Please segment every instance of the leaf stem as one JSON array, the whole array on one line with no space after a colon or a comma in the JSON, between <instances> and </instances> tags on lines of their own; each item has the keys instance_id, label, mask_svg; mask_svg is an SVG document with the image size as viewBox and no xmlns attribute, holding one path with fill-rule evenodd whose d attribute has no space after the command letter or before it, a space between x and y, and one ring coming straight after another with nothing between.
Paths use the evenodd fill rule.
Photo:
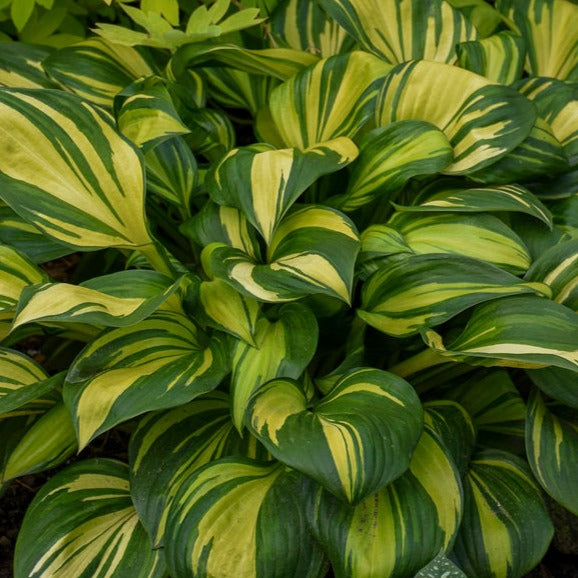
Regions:
<instances>
[{"instance_id":1,"label":"leaf stem","mask_svg":"<svg viewBox=\"0 0 578 578\"><path fill-rule=\"evenodd\" d=\"M143 255L155 270L168 276L175 279L181 275L176 269L172 262L168 253L161 244L154 242L138 247L138 251Z\"/></svg>"},{"instance_id":2,"label":"leaf stem","mask_svg":"<svg viewBox=\"0 0 578 578\"><path fill-rule=\"evenodd\" d=\"M430 348L428 348L413 356L404 360L390 368L387 370L401 377L405 377L411 375L428 368L450 361L447 357L445 357L437 351Z\"/></svg>"}]
</instances>

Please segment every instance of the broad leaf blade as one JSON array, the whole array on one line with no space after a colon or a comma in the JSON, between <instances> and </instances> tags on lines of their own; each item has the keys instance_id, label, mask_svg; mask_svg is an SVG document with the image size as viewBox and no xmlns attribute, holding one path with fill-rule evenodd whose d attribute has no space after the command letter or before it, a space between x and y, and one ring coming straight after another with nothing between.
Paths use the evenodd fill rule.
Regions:
<instances>
[{"instance_id":1,"label":"broad leaf blade","mask_svg":"<svg viewBox=\"0 0 578 578\"><path fill-rule=\"evenodd\" d=\"M19 88L56 88L50 80L42 69L41 63L50 55L50 51L45 48L15 41L13 42L3 42L2 50L0 54L0 86Z\"/></svg>"}]
</instances>

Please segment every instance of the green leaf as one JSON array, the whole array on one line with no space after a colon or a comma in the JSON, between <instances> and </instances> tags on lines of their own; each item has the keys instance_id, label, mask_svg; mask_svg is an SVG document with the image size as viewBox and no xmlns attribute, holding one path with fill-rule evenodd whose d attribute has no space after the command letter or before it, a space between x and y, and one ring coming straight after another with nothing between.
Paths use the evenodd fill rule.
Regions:
<instances>
[{"instance_id":1,"label":"green leaf","mask_svg":"<svg viewBox=\"0 0 578 578\"><path fill-rule=\"evenodd\" d=\"M506 85L508 85L521 78L523 70L526 53L525 43L522 37L509 31L503 31L480 40L461 43L456 47L459 66L485 77L489 80Z\"/></svg>"},{"instance_id":2,"label":"green leaf","mask_svg":"<svg viewBox=\"0 0 578 578\"><path fill-rule=\"evenodd\" d=\"M156 310L178 289L181 279L174 283L167 277L157 272L144 270L120 271L119 272L91 279L78 285L63 283L46 283L29 286L23 290L14 319L13 328L32 322L41 323L48 321L86 323L112 327L124 327L143 320Z\"/></svg>"},{"instance_id":3,"label":"green leaf","mask_svg":"<svg viewBox=\"0 0 578 578\"><path fill-rule=\"evenodd\" d=\"M237 576L261 578L284 578L290 576L309 578L321 578L326 571L324 554L310 536L306 527L302 477L278 464L269 465L239 458L224 458L208 465L194 473L183 483L169 511L165 552L169 570L173 576Z\"/></svg>"},{"instance_id":4,"label":"green leaf","mask_svg":"<svg viewBox=\"0 0 578 578\"><path fill-rule=\"evenodd\" d=\"M578 40L574 23L578 18L578 7L572 2L564 0L498 0L496 6L500 12L512 20L519 29L526 42L527 50L526 69L530 76L539 76L557 78L563 80L576 81L578 77L578 63L577 58Z\"/></svg>"},{"instance_id":5,"label":"green leaf","mask_svg":"<svg viewBox=\"0 0 578 578\"><path fill-rule=\"evenodd\" d=\"M360 156L353 165L348 187L345 193L332 199L332 204L344 211L352 211L376 199L383 203L394 198L411 178L423 175L430 175L440 172L452 162L453 150L443 133L434 126L426 122L408 120L393 123L385 127L377 128L364 135L360 142Z\"/></svg>"},{"instance_id":6,"label":"green leaf","mask_svg":"<svg viewBox=\"0 0 578 578\"><path fill-rule=\"evenodd\" d=\"M364 49L375 54L390 63L395 64L414 59L432 60L451 63L456 59L455 46L461 42L477 39L477 32L473 25L448 3L441 0L429 1L426 6L421 0L404 1L400 0L320 0L321 6L342 26L347 30Z\"/></svg>"},{"instance_id":7,"label":"green leaf","mask_svg":"<svg viewBox=\"0 0 578 578\"><path fill-rule=\"evenodd\" d=\"M575 412L571 421L556 415L556 404L546 404L538 390L534 390L529 399L526 427L526 447L529 463L536 478L547 493L571 512L578 516L578 496L576 492L576 480L578 476L578 430Z\"/></svg>"},{"instance_id":8,"label":"green leaf","mask_svg":"<svg viewBox=\"0 0 578 578\"><path fill-rule=\"evenodd\" d=\"M141 54L133 48L110 42L102 38L95 37L55 51L43 61L43 66L51 78L60 85L82 98L95 104L107 107L112 107L114 98L121 90L141 77L148 77L155 73L153 68Z\"/></svg>"},{"instance_id":9,"label":"green leaf","mask_svg":"<svg viewBox=\"0 0 578 578\"><path fill-rule=\"evenodd\" d=\"M458 471L436 436L425 429L412 456L409 468L403 475L381 490L353 507L320 490L311 506L312 527L316 537L324 547L331 561L336 578L347 578L353 576L378 576L382 578L412 576L441 551L446 552L451 549L460 521L462 509L462 490Z\"/></svg>"},{"instance_id":10,"label":"green leaf","mask_svg":"<svg viewBox=\"0 0 578 578\"><path fill-rule=\"evenodd\" d=\"M430 562L419 571L413 578L467 578L467 577L458 566L457 566L443 554L439 554Z\"/></svg>"},{"instance_id":11,"label":"green leaf","mask_svg":"<svg viewBox=\"0 0 578 578\"><path fill-rule=\"evenodd\" d=\"M399 477L408 467L411 456L423 427L422 412L419 400L412 387L404 380L392 374L371 368L348 371L328 394L310 410L303 388L296 382L289 379L272 380L255 391L249 401L245 421L251 431L277 459L311 477L337 497L350 503L357 503Z\"/></svg>"},{"instance_id":12,"label":"green leaf","mask_svg":"<svg viewBox=\"0 0 578 578\"><path fill-rule=\"evenodd\" d=\"M575 384L576 378L574 371L557 367L548 367L540 369L525 370L528 376L534 384L537 387L548 396L563 403L568 406L578 409L578 389Z\"/></svg>"},{"instance_id":13,"label":"green leaf","mask_svg":"<svg viewBox=\"0 0 578 578\"><path fill-rule=\"evenodd\" d=\"M384 126L396 121L412 119L430 122L443 131L454 150L454 162L443 170L448 174L468 174L481 169L493 163L520 144L530 133L537 116L531 103L512 88L496 84L467 70L441 63L421 60L410 62L396 66L387 77L376 102L376 125ZM448 95L447 86L452 89Z\"/></svg>"},{"instance_id":14,"label":"green leaf","mask_svg":"<svg viewBox=\"0 0 578 578\"><path fill-rule=\"evenodd\" d=\"M183 111L182 117L185 123L190 129L190 133L184 138L195 154L202 154L211 162L218 161L234 147L236 137L233 125L228 116L218 110L206 108Z\"/></svg>"},{"instance_id":15,"label":"green leaf","mask_svg":"<svg viewBox=\"0 0 578 578\"><path fill-rule=\"evenodd\" d=\"M525 188L519 185L506 185L491 187L468 187L443 179L423 189L414 205L394 205L397 211L418 213L435 212L519 212L534 216L552 229L552 217L549 210L535 195Z\"/></svg>"},{"instance_id":16,"label":"green leaf","mask_svg":"<svg viewBox=\"0 0 578 578\"><path fill-rule=\"evenodd\" d=\"M150 245L151 239L147 230L144 213L144 187L142 161L138 151L116 132L109 117L101 111L62 91L2 89L0 93L0 197L22 217L49 236L74 247L89 250L107 247L131 248Z\"/></svg>"},{"instance_id":17,"label":"green leaf","mask_svg":"<svg viewBox=\"0 0 578 578\"><path fill-rule=\"evenodd\" d=\"M446 352L456 359L465 359L469 363L484 365L503 365L513 367L540 367L551 365L578 372L578 320L576 314L566 307L546 299L533 296L512 296L491 301L480 305L475 308L465 328L446 348L443 343L441 336L431 330L424 333L428 345L441 352Z\"/></svg>"},{"instance_id":18,"label":"green leaf","mask_svg":"<svg viewBox=\"0 0 578 578\"><path fill-rule=\"evenodd\" d=\"M204 465L222 457L234 455L264 460L270 459L268 452L251 435L239 436L230 418L230 399L222 392L212 392L189 403L167 412L155 412L144 417L131 437L129 448L129 455L131 470L131 495L140 519L150 535L155 547L163 545L168 511L178 490L192 473Z\"/></svg>"},{"instance_id":19,"label":"green leaf","mask_svg":"<svg viewBox=\"0 0 578 578\"><path fill-rule=\"evenodd\" d=\"M129 494L128 468L120 462L106 459L93 459L77 463L58 473L39 491L28 509L19 534L16 546L14 578L38 578L49 575L72 576L79 578L126 578L130 577L147 578L160 578L166 574L161 551L152 550L149 538L139 521Z\"/></svg>"},{"instance_id":20,"label":"green leaf","mask_svg":"<svg viewBox=\"0 0 578 578\"><path fill-rule=\"evenodd\" d=\"M43 61L50 55L50 51L44 47L37 46L15 41L13 42L3 42L0 54L0 86L19 88L54 88L55 86L47 76L42 67Z\"/></svg>"},{"instance_id":21,"label":"green leaf","mask_svg":"<svg viewBox=\"0 0 578 578\"><path fill-rule=\"evenodd\" d=\"M464 310L477 304L506 295L522 293L543 293L549 290L541 283L533 284L524 283L514 276L492 265L463 256L454 256L450 259L444 254L411 256L391 263L380 268L363 286L361 308L356 311L366 323L387 334L399 337L406 337L443 323Z\"/></svg>"},{"instance_id":22,"label":"green leaf","mask_svg":"<svg viewBox=\"0 0 578 578\"><path fill-rule=\"evenodd\" d=\"M470 470L464 480L464 510L462 523L456 541L454 552L458 562L468 576L502 576L521 577L533 568L544 556L553 534L553 528L539 490L526 463L513 455L496 450L483 451L472 461Z\"/></svg>"},{"instance_id":23,"label":"green leaf","mask_svg":"<svg viewBox=\"0 0 578 578\"><path fill-rule=\"evenodd\" d=\"M148 411L168 408L179 405L215 388L229 370L223 343L217 337L213 337L208 344L204 343L204 337L190 319L179 313L168 311L154 313L147 319L129 327L115 329L105 333L90 343L79 355L70 367L63 393L65 401L73 417L81 450L96 436L122 422Z\"/></svg>"},{"instance_id":24,"label":"green leaf","mask_svg":"<svg viewBox=\"0 0 578 578\"><path fill-rule=\"evenodd\" d=\"M499 26L504 23L505 19L495 8L484 0L447 0L451 5L462 13L466 18L466 20L471 22L478 31L481 37L484 38L489 36L496 31Z\"/></svg>"},{"instance_id":25,"label":"green leaf","mask_svg":"<svg viewBox=\"0 0 578 578\"><path fill-rule=\"evenodd\" d=\"M18 31L22 30L32 15L35 7L35 0L16 0L11 3L10 17L15 26Z\"/></svg>"},{"instance_id":26,"label":"green leaf","mask_svg":"<svg viewBox=\"0 0 578 578\"><path fill-rule=\"evenodd\" d=\"M212 199L219 204L232 206L242 211L251 223L261 234L267 243L271 242L272 237L279 223L291 206L306 189L323 175L334 172L344 167L356 158L358 150L354 143L347 138L342 137L306 149L302 152L294 148L278 150L260 145L234 149L219 163L206 184Z\"/></svg>"},{"instance_id":27,"label":"green leaf","mask_svg":"<svg viewBox=\"0 0 578 578\"><path fill-rule=\"evenodd\" d=\"M391 67L373 55L359 51L355 51L322 60L298 73L272 91L270 99L270 111L279 133L286 145L303 150L318 144L343 136L352 138L372 116L379 85Z\"/></svg>"},{"instance_id":28,"label":"green leaf","mask_svg":"<svg viewBox=\"0 0 578 578\"><path fill-rule=\"evenodd\" d=\"M141 0L141 9L146 12L149 11L153 11L162 15L172 26L179 26L179 9L178 0Z\"/></svg>"},{"instance_id":29,"label":"green leaf","mask_svg":"<svg viewBox=\"0 0 578 578\"><path fill-rule=\"evenodd\" d=\"M217 244L208 246L204 251L203 256L214 275L227 281L238 290L261 301L270 302L279 302L297 299L306 295L325 294L349 303L351 298L354 265L359 246L358 236L353 224L344 214L326 207L310 205L305 205L288 214L276 230L268 247L267 264L261 264L240 250Z\"/></svg>"},{"instance_id":30,"label":"green leaf","mask_svg":"<svg viewBox=\"0 0 578 578\"><path fill-rule=\"evenodd\" d=\"M316 318L308 308L300 304L286 304L278 310L278 320L271 322L262 316L257 322L254 335L255 346L239 340L232 351L232 368L231 385L233 422L238 430L242 431L243 421L250 395L270 380L278 377L299 378L311 360L317 347L318 329Z\"/></svg>"}]
</instances>

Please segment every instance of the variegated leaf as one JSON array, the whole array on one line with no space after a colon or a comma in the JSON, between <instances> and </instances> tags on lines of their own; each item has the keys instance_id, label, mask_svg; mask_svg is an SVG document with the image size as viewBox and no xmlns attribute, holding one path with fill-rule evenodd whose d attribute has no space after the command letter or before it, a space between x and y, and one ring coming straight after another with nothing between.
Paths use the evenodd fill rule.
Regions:
<instances>
[{"instance_id":1,"label":"variegated leaf","mask_svg":"<svg viewBox=\"0 0 578 578\"><path fill-rule=\"evenodd\" d=\"M65 47L53 53L44 61L43 65L50 77L70 91L82 98L95 104L107 107L112 107L115 95L138 78L147 77L155 73L148 61L134 48L113 43L102 38L94 37L71 46Z\"/></svg>"},{"instance_id":2,"label":"variegated leaf","mask_svg":"<svg viewBox=\"0 0 578 578\"><path fill-rule=\"evenodd\" d=\"M412 205L395 205L397 211L420 213L433 212L519 212L533 216L552 228L552 217L550 211L535 195L525 188L517 184L491 187L468 187L443 179L424 189Z\"/></svg>"},{"instance_id":3,"label":"variegated leaf","mask_svg":"<svg viewBox=\"0 0 578 578\"><path fill-rule=\"evenodd\" d=\"M395 481L353 507L337 500L320 489L310 507L313 531L328 553L336 578L362 577L403 578L412 576L441 551L446 552L450 550L459 527L462 511L462 490L459 474L453 462L436 436L426 429L422 434L413 454L407 471Z\"/></svg>"},{"instance_id":4,"label":"variegated leaf","mask_svg":"<svg viewBox=\"0 0 578 578\"><path fill-rule=\"evenodd\" d=\"M344 167L356 158L359 150L350 139L342 137L301 151L292 148L279 150L261 145L256 145L233 150L221 161L206 183L212 200L221 205L232 206L242 211L251 223L261 234L267 243L270 243L276 228L291 206L306 189L323 175L334 172Z\"/></svg>"},{"instance_id":5,"label":"variegated leaf","mask_svg":"<svg viewBox=\"0 0 578 578\"><path fill-rule=\"evenodd\" d=\"M451 5L458 10L465 16L467 20L471 22L478 31L481 38L487 37L496 32L500 25L504 24L505 18L491 5L484 0L445 0Z\"/></svg>"},{"instance_id":6,"label":"variegated leaf","mask_svg":"<svg viewBox=\"0 0 578 578\"><path fill-rule=\"evenodd\" d=\"M19 88L55 88L55 85L50 81L42 67L42 63L52 53L44 47L14 41L12 42L3 42L0 54L0 86Z\"/></svg>"},{"instance_id":7,"label":"variegated leaf","mask_svg":"<svg viewBox=\"0 0 578 578\"><path fill-rule=\"evenodd\" d=\"M326 574L325 556L308 532L305 516L303 480L301 475L278 464L270 464L239 458L226 458L213 462L195 472L184 482L171 505L168 516L165 552L169 570L173 576L231 576L247 578L320 578Z\"/></svg>"},{"instance_id":8,"label":"variegated leaf","mask_svg":"<svg viewBox=\"0 0 578 578\"><path fill-rule=\"evenodd\" d=\"M522 239L499 218L491 215L483 214L436 213L420 215L415 215L405 212L400 212L393 215L388 224L401 233L405 242L415 254L443 253L452 255L457 254L487 262L516 274L525 272L530 267L530 254Z\"/></svg>"},{"instance_id":9,"label":"variegated leaf","mask_svg":"<svg viewBox=\"0 0 578 578\"><path fill-rule=\"evenodd\" d=\"M299 378L311 360L317 347L318 325L315 317L309 309L302 304L286 304L279 309L277 321L270 321L262 316L256 323L254 337L255 345L240 341L237 342L232 353L232 368L231 385L233 421L240 432L243 427L243 421L250 395L270 380L278 377Z\"/></svg>"},{"instance_id":10,"label":"variegated leaf","mask_svg":"<svg viewBox=\"0 0 578 578\"><path fill-rule=\"evenodd\" d=\"M576 481L578 477L578 416L576 410L568 412L568 416L564 417L564 413L560 416L556 413L557 404L546 404L542 396L538 390L533 390L528 403L528 412L526 426L526 447L529 463L536 478L547 493L571 512L578 516L578 494L576 490Z\"/></svg>"},{"instance_id":11,"label":"variegated leaf","mask_svg":"<svg viewBox=\"0 0 578 578\"><path fill-rule=\"evenodd\" d=\"M578 8L573 2L564 0L499 0L496 4L498 10L514 22L519 29L526 42L527 50L526 69L530 76L539 76L557 78L563 80L576 81L578 77L578 35L574 23L578 18Z\"/></svg>"},{"instance_id":12,"label":"variegated leaf","mask_svg":"<svg viewBox=\"0 0 578 578\"><path fill-rule=\"evenodd\" d=\"M440 172L452 162L453 150L443 133L428 122L407 120L393 123L385 127L377 128L364 135L360 142L360 155L353 167L346 192L332 199L332 204L345 211L352 211L376 199L383 203L389 200L393 200L411 178L423 175L430 175Z\"/></svg>"},{"instance_id":13,"label":"variegated leaf","mask_svg":"<svg viewBox=\"0 0 578 578\"><path fill-rule=\"evenodd\" d=\"M189 318L181 314L169 311L162 311L154 314L147 319L129 327L111 330L93 341L81 352L70 367L64 389L64 399L73 417L81 449L96 436L122 422L148 411L168 408L179 405L215 388L228 372L228 363L223 343L216 336L206 343L206 339Z\"/></svg>"},{"instance_id":14,"label":"variegated leaf","mask_svg":"<svg viewBox=\"0 0 578 578\"><path fill-rule=\"evenodd\" d=\"M62 91L1 89L0 94L0 115L2 135L0 139L0 197L25 219L51 237L75 247L90 250L112 246L125 248L150 247L151 241L144 218L144 187L142 161L138 151L118 134L105 113Z\"/></svg>"},{"instance_id":15,"label":"variegated leaf","mask_svg":"<svg viewBox=\"0 0 578 578\"><path fill-rule=\"evenodd\" d=\"M78 285L63 283L46 283L33 285L25 288L22 292L13 323L13 328L29 323L58 322L87 323L110 327L121 327L133 324L144 319L157 309L178 289L181 279L174 283L164 275L153 271L143 270L130 270L93 278Z\"/></svg>"},{"instance_id":16,"label":"variegated leaf","mask_svg":"<svg viewBox=\"0 0 578 578\"><path fill-rule=\"evenodd\" d=\"M207 108L181 110L181 115L184 122L191 131L185 138L187 143L195 154L202 154L211 162L217 162L235 146L235 130L229 117L219 110Z\"/></svg>"},{"instance_id":17,"label":"variegated leaf","mask_svg":"<svg viewBox=\"0 0 578 578\"><path fill-rule=\"evenodd\" d=\"M432 330L425 331L425 339L429 346L439 351L474 364L537 368L550 365L578 372L578 316L568 308L552 301L534 296L512 296L491 301L480 305L475 308L464 330L445 347L442 338Z\"/></svg>"},{"instance_id":18,"label":"variegated leaf","mask_svg":"<svg viewBox=\"0 0 578 578\"><path fill-rule=\"evenodd\" d=\"M225 456L235 455L263 460L271 458L264 447L251 435L239 436L230 418L230 401L227 395L219 392L212 392L185 405L167 412L155 412L144 417L131 437L129 449L131 490L131 495L140 518L156 547L163 545L168 511L178 490L191 473L210 462Z\"/></svg>"},{"instance_id":19,"label":"variegated leaf","mask_svg":"<svg viewBox=\"0 0 578 578\"><path fill-rule=\"evenodd\" d=\"M489 80L506 85L511 84L520 78L523 71L526 52L525 42L522 37L509 31L503 31L480 40L461 43L456 47L459 66L485 77Z\"/></svg>"},{"instance_id":20,"label":"variegated leaf","mask_svg":"<svg viewBox=\"0 0 578 578\"><path fill-rule=\"evenodd\" d=\"M464 488L464 503L463 518L453 552L458 562L468 576L493 576L519 578L532 569L544 556L553 535L553 528L539 489L535 483L526 462L509 453L496 450L487 450L479 453L471 463L470 470L463 480Z\"/></svg>"},{"instance_id":21,"label":"variegated leaf","mask_svg":"<svg viewBox=\"0 0 578 578\"><path fill-rule=\"evenodd\" d=\"M387 334L398 337L406 337L443 323L464 310L477 304L506 295L525 293L549 294L548 287L540 283L524 283L516 277L490 264L463 256L449 256L442 254L412 256L384 264L363 286L361 308L356 312L366 323Z\"/></svg>"},{"instance_id":22,"label":"variegated leaf","mask_svg":"<svg viewBox=\"0 0 578 578\"><path fill-rule=\"evenodd\" d=\"M359 247L358 235L351 220L336 210L321 206L305 205L289 213L277 228L268 247L266 264L259 263L242 251L220 244L209 245L203 252L203 257L213 275L227 281L240 291L261 301L270 302L281 302L297 299L307 295L323 294L333 296L349 304L351 297L354 264Z\"/></svg>"},{"instance_id":23,"label":"variegated leaf","mask_svg":"<svg viewBox=\"0 0 578 578\"><path fill-rule=\"evenodd\" d=\"M461 42L477 39L477 32L474 26L447 2L440 0L429 1L426 6L419 0L320 0L322 7L357 40L364 49L375 54L390 63L396 64L415 59L432 60L451 63L456 59L455 46Z\"/></svg>"},{"instance_id":24,"label":"variegated leaf","mask_svg":"<svg viewBox=\"0 0 578 578\"><path fill-rule=\"evenodd\" d=\"M297 382L289 379L276 379L255 390L248 404L245 421L250 430L276 458L311 477L337 497L349 503L359 502L400 476L408 467L411 456L423 427L423 416L420 402L412 387L402 378L377 369L363 368L347 372L321 401L309 409L304 390Z\"/></svg>"},{"instance_id":25,"label":"variegated leaf","mask_svg":"<svg viewBox=\"0 0 578 578\"><path fill-rule=\"evenodd\" d=\"M373 55L359 51L348 53L324 59L300 72L273 90L270 99L270 112L281 137L287 146L303 150L318 144L343 136L352 138L373 115L375 99L383 77L390 71L391 67Z\"/></svg>"},{"instance_id":26,"label":"variegated leaf","mask_svg":"<svg viewBox=\"0 0 578 578\"><path fill-rule=\"evenodd\" d=\"M117 461L105 459L94 459L79 462L56 474L36 495L26 514L16 545L14 577L19 578L38 578L48 576L74 576L78 578L162 578L166 572L161 552L153 549L130 498L127 466Z\"/></svg>"},{"instance_id":27,"label":"variegated leaf","mask_svg":"<svg viewBox=\"0 0 578 578\"><path fill-rule=\"evenodd\" d=\"M531 103L514 89L497 84L467 70L441 63L421 60L409 62L396 66L387 77L376 102L376 125L382 126L401 120L415 119L430 122L443 131L454 150L454 162L443 170L448 174L468 174L492 164L519 145L530 133L536 118L536 113ZM451 85L451 94L446 90Z\"/></svg>"},{"instance_id":28,"label":"variegated leaf","mask_svg":"<svg viewBox=\"0 0 578 578\"><path fill-rule=\"evenodd\" d=\"M276 41L283 45L297 50L308 51L325 58L353 49L354 40L340 24L328 15L326 11L322 9L319 0L290 0L280 4L273 14L271 20L271 31Z\"/></svg>"},{"instance_id":29,"label":"variegated leaf","mask_svg":"<svg viewBox=\"0 0 578 578\"><path fill-rule=\"evenodd\" d=\"M558 367L547 367L541 369L525 370L528 376L534 384L537 387L548 396L572 408L578 409L578 389L576 386L576 375L574 371Z\"/></svg>"}]
</instances>

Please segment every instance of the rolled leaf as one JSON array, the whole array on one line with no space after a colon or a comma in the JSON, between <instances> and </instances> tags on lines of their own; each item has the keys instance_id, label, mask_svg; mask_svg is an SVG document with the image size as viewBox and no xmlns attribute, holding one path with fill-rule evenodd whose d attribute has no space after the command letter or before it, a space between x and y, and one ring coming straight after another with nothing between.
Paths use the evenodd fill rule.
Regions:
<instances>
[{"instance_id":1,"label":"rolled leaf","mask_svg":"<svg viewBox=\"0 0 578 578\"><path fill-rule=\"evenodd\" d=\"M144 217L144 187L142 162L137 150L118 134L105 113L62 91L20 91L5 89L0 91L0 115L3 133L0 139L0 197L21 216L49 236L74 247L89 250L107 247L134 248L151 244Z\"/></svg>"},{"instance_id":2,"label":"rolled leaf","mask_svg":"<svg viewBox=\"0 0 578 578\"><path fill-rule=\"evenodd\" d=\"M160 578L167 575L161 551L152 549L149 538L139 520L129 494L128 467L117 461L105 459L93 459L77 463L55 475L36 495L25 516L16 544L14 578L38 578L49 575L74 576L78 578L126 578L130 576L142 578Z\"/></svg>"},{"instance_id":3,"label":"rolled leaf","mask_svg":"<svg viewBox=\"0 0 578 578\"><path fill-rule=\"evenodd\" d=\"M110 331L90 343L79 355L70 367L63 393L65 401L73 417L80 449L99 434L124 421L148 411L168 408L182 404L215 388L228 371L223 342L214 337L208 344L203 343L203 337L195 325L184 315L169 311L162 311L135 325Z\"/></svg>"},{"instance_id":4,"label":"rolled leaf","mask_svg":"<svg viewBox=\"0 0 578 578\"><path fill-rule=\"evenodd\" d=\"M249 402L245 420L251 431L277 459L308 475L337 497L350 503L357 503L398 477L406 470L423 426L421 405L413 389L406 381L392 374L374 369L366 368L347 372L324 399L309 410L304 391L297 382L287 379L272 380L254 392ZM307 452L302 451L306 444Z\"/></svg>"},{"instance_id":5,"label":"rolled leaf","mask_svg":"<svg viewBox=\"0 0 578 578\"><path fill-rule=\"evenodd\" d=\"M547 493L571 512L578 516L578 496L576 492L576 480L578 476L578 429L576 425L576 411L571 415L574 419L565 419L556 414L556 404L546 404L539 391L534 390L529 399L526 427L526 447L529 463L536 478Z\"/></svg>"},{"instance_id":6,"label":"rolled leaf","mask_svg":"<svg viewBox=\"0 0 578 578\"><path fill-rule=\"evenodd\" d=\"M225 458L211 463L191 475L181 487L169 510L165 551L167 563L172 576L237 576L261 578L284 578L290 576L309 578L321 578L326 572L324 556L318 545L311 538L306 527L302 476L277 464L271 465L239 458Z\"/></svg>"},{"instance_id":7,"label":"rolled leaf","mask_svg":"<svg viewBox=\"0 0 578 578\"><path fill-rule=\"evenodd\" d=\"M443 131L454 150L454 162L443 170L448 174L468 174L491 164L519 145L530 133L537 116L531 103L512 88L501 86L471 72L445 64L421 60L410 62L396 66L387 77L375 105L377 126L384 126L396 121L412 119L430 122ZM446 86L452 86L450 106ZM441 108L439 102L445 102Z\"/></svg>"}]
</instances>

